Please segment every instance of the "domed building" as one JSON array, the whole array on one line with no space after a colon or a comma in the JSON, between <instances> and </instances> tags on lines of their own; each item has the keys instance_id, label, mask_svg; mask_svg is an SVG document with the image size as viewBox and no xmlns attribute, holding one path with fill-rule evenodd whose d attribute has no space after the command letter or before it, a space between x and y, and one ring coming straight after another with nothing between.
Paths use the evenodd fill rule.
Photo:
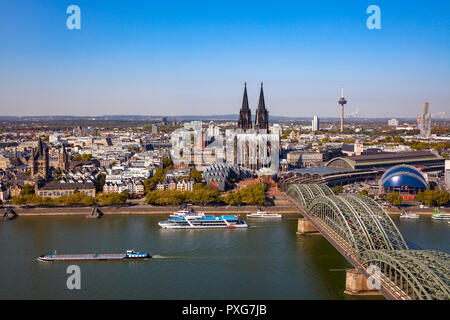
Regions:
<instances>
[{"instance_id":1,"label":"domed building","mask_svg":"<svg viewBox=\"0 0 450 320\"><path fill-rule=\"evenodd\" d=\"M389 169L384 173L379 182L380 191L383 193L398 192L404 195L414 195L424 190L428 189L428 184L425 178L422 174L417 168L407 165L397 165Z\"/></svg>"}]
</instances>

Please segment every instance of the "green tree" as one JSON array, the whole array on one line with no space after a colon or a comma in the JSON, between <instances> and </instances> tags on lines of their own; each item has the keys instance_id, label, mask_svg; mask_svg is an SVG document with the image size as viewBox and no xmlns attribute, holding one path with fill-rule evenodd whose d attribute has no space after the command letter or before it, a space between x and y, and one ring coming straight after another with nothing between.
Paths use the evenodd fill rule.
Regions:
<instances>
[{"instance_id":1,"label":"green tree","mask_svg":"<svg viewBox=\"0 0 450 320\"><path fill-rule=\"evenodd\" d=\"M398 193L396 192L392 192L387 195L386 196L386 200L390 203L395 206L400 206L403 201L403 197Z\"/></svg>"},{"instance_id":2,"label":"green tree","mask_svg":"<svg viewBox=\"0 0 450 320\"><path fill-rule=\"evenodd\" d=\"M22 190L21 190L19 195L21 196L35 194L35 190L33 186L28 184L26 184Z\"/></svg>"},{"instance_id":3,"label":"green tree","mask_svg":"<svg viewBox=\"0 0 450 320\"><path fill-rule=\"evenodd\" d=\"M232 193L227 194L224 199L225 203L234 205L244 203L242 204L257 205L261 205L266 202L265 187L263 184L253 184L243 188L239 191Z\"/></svg>"},{"instance_id":4,"label":"green tree","mask_svg":"<svg viewBox=\"0 0 450 320\"><path fill-rule=\"evenodd\" d=\"M81 161L89 161L92 157L92 155L90 154L83 154L81 157Z\"/></svg>"},{"instance_id":5,"label":"green tree","mask_svg":"<svg viewBox=\"0 0 450 320\"><path fill-rule=\"evenodd\" d=\"M333 187L332 190L333 191L335 195L337 195L343 192L343 187L339 185L337 185Z\"/></svg>"},{"instance_id":6,"label":"green tree","mask_svg":"<svg viewBox=\"0 0 450 320\"><path fill-rule=\"evenodd\" d=\"M159 182L163 182L165 178L164 171L164 169L160 167L155 170L155 174L150 178L149 179L145 179L143 183L144 183L145 192L147 193L150 191L154 190L156 186Z\"/></svg>"},{"instance_id":7,"label":"green tree","mask_svg":"<svg viewBox=\"0 0 450 320\"><path fill-rule=\"evenodd\" d=\"M98 202L103 205L120 205L125 204L128 198L128 194L126 192L122 192L120 193L110 193L104 194L106 193L98 194L96 198Z\"/></svg>"},{"instance_id":8,"label":"green tree","mask_svg":"<svg viewBox=\"0 0 450 320\"><path fill-rule=\"evenodd\" d=\"M424 200L424 193L422 192L420 192L416 194L415 199L415 200L419 202L423 202Z\"/></svg>"},{"instance_id":9,"label":"green tree","mask_svg":"<svg viewBox=\"0 0 450 320\"><path fill-rule=\"evenodd\" d=\"M193 180L198 183L202 181L202 176L201 172L195 169L192 169L189 176L189 179Z\"/></svg>"},{"instance_id":10,"label":"green tree","mask_svg":"<svg viewBox=\"0 0 450 320\"><path fill-rule=\"evenodd\" d=\"M368 190L365 189L359 192L359 195L368 196L369 194Z\"/></svg>"},{"instance_id":11,"label":"green tree","mask_svg":"<svg viewBox=\"0 0 450 320\"><path fill-rule=\"evenodd\" d=\"M447 191L435 189L436 190L426 190L426 191L422 193L418 193L416 196L416 200L424 203L429 206L442 206L448 204L450 200L450 196L448 192Z\"/></svg>"},{"instance_id":12,"label":"green tree","mask_svg":"<svg viewBox=\"0 0 450 320\"><path fill-rule=\"evenodd\" d=\"M167 157L165 157L162 159L163 169L165 169L171 167L173 168L173 163L171 159Z\"/></svg>"},{"instance_id":13,"label":"green tree","mask_svg":"<svg viewBox=\"0 0 450 320\"><path fill-rule=\"evenodd\" d=\"M240 196L240 193L238 192L229 192L225 197L224 199L225 203L232 205L236 205L241 203L243 202Z\"/></svg>"},{"instance_id":14,"label":"green tree","mask_svg":"<svg viewBox=\"0 0 450 320\"><path fill-rule=\"evenodd\" d=\"M96 192L102 192L105 183L106 175L102 173L100 173L98 177L95 185L96 187Z\"/></svg>"}]
</instances>

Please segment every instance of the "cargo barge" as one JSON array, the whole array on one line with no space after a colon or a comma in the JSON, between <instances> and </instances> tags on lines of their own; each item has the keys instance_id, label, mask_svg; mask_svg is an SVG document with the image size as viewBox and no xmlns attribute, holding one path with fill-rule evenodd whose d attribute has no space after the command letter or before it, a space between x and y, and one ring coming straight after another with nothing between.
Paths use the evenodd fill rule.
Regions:
<instances>
[{"instance_id":1,"label":"cargo barge","mask_svg":"<svg viewBox=\"0 0 450 320\"><path fill-rule=\"evenodd\" d=\"M61 255L54 253L50 253L42 255L37 258L38 261L50 262L61 261L90 261L95 260L93 261L100 260L137 260L148 259L152 257L150 253L144 252L136 252L133 250L128 250L123 254L85 254Z\"/></svg>"}]
</instances>

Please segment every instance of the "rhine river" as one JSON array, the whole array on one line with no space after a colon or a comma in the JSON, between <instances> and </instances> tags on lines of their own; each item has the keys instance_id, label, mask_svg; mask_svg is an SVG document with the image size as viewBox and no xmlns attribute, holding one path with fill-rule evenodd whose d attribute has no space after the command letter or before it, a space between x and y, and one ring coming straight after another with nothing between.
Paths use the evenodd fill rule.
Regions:
<instances>
[{"instance_id":1,"label":"rhine river","mask_svg":"<svg viewBox=\"0 0 450 320\"><path fill-rule=\"evenodd\" d=\"M251 228L228 230L174 230L160 229L156 222L167 219L168 215L153 215L117 216L104 216L100 219L88 219L83 216L56 216L20 217L13 221L0 222L0 299L368 299L363 297L351 297L344 294L345 280L345 269L352 266L320 235L296 236L297 215L289 215L277 221L259 221L247 220ZM399 217L392 217L405 238L425 249L436 249L450 253L449 223L441 221L432 221L429 216L423 216L418 220L400 221ZM149 251L155 258L145 261L126 262L122 261L53 263L38 262L35 257L56 249L58 253L121 253L127 249ZM66 286L66 267L76 263L81 269L81 290L68 290Z\"/></svg>"}]
</instances>

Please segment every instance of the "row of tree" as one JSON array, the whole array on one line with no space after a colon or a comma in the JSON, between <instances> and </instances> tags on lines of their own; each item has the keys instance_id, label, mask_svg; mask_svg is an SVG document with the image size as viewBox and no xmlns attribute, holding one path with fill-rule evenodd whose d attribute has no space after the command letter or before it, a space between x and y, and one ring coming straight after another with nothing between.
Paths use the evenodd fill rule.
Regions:
<instances>
[{"instance_id":1,"label":"row of tree","mask_svg":"<svg viewBox=\"0 0 450 320\"><path fill-rule=\"evenodd\" d=\"M447 205L450 201L450 196L449 192L442 190L434 189L436 190L427 190L423 192L419 192L416 196L416 200L422 202L427 205L430 206L442 206Z\"/></svg>"},{"instance_id":2,"label":"row of tree","mask_svg":"<svg viewBox=\"0 0 450 320\"><path fill-rule=\"evenodd\" d=\"M90 206L99 204L104 205L120 205L126 203L128 196L126 192L119 193L99 194L95 197L89 196L81 192L77 191L70 195L64 195L54 198L46 197L42 197L34 193L22 194L12 199L12 203L16 205L31 205L48 207L59 206Z\"/></svg>"},{"instance_id":3,"label":"row of tree","mask_svg":"<svg viewBox=\"0 0 450 320\"><path fill-rule=\"evenodd\" d=\"M184 203L201 204L203 205L216 204L221 202L220 192L205 187L201 184L195 184L193 191L167 190L155 190L147 192L146 201L147 203L153 205L179 205Z\"/></svg>"},{"instance_id":4,"label":"row of tree","mask_svg":"<svg viewBox=\"0 0 450 320\"><path fill-rule=\"evenodd\" d=\"M254 184L243 188L236 192L231 192L226 195L224 199L225 203L233 205L243 204L254 205L263 205L267 199L265 193L269 187L265 184Z\"/></svg>"},{"instance_id":5,"label":"row of tree","mask_svg":"<svg viewBox=\"0 0 450 320\"><path fill-rule=\"evenodd\" d=\"M146 203L154 205L179 205L185 203L199 204L204 205L219 204L223 203L233 205L243 204L254 205L263 205L266 201L265 191L267 191L267 186L264 184L256 184L248 186L236 192L230 192L224 197L217 191L204 186L200 183L198 183L194 186L193 191L165 190L155 190L147 192Z\"/></svg>"}]
</instances>

